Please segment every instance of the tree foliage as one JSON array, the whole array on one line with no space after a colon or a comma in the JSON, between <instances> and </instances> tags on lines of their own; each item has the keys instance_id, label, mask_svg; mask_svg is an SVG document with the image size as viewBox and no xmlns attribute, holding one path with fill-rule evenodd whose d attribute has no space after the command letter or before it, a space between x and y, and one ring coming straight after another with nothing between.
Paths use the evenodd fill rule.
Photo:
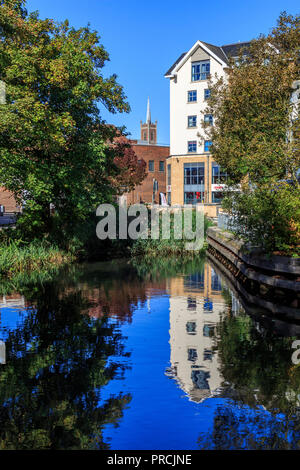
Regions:
<instances>
[{"instance_id":1,"label":"tree foliage","mask_svg":"<svg viewBox=\"0 0 300 470\"><path fill-rule=\"evenodd\" d=\"M300 155L299 110L300 94L297 89L300 83L300 15L292 17L282 12L276 26L269 35L260 37L252 41L247 49L243 48L238 59L230 63L225 78L211 77L211 95L206 112L213 114L215 125L205 129L213 141L212 150L213 158L228 172L230 186L238 184L239 191L228 192L223 205L235 218L235 232L256 245L261 245L269 252L278 251L288 254L300 254L300 188L299 183Z\"/></svg>"},{"instance_id":2,"label":"tree foliage","mask_svg":"<svg viewBox=\"0 0 300 470\"><path fill-rule=\"evenodd\" d=\"M247 176L254 183L264 182L285 177L287 173L295 180L296 172L300 166L300 158L299 149L295 143L295 134L293 143L287 138L288 134L296 124L291 122L293 82L300 77L299 53L300 35L300 16L291 17L284 13L280 17L277 25L268 36L262 36L250 42L250 48L242 49L239 59L231 62L225 79L213 77L210 85L212 90L207 112L212 113L216 124L208 129L213 142L212 151L214 158L222 167L226 168L233 181L238 182Z\"/></svg>"},{"instance_id":3,"label":"tree foliage","mask_svg":"<svg viewBox=\"0 0 300 470\"><path fill-rule=\"evenodd\" d=\"M117 190L118 194L122 194L124 191L128 192L132 190L143 181L146 175L146 162L142 159L138 159L129 141L126 137L121 135L115 138L112 148L115 155L114 159L114 163L119 170L119 171L111 180L113 185Z\"/></svg>"},{"instance_id":4,"label":"tree foliage","mask_svg":"<svg viewBox=\"0 0 300 470\"><path fill-rule=\"evenodd\" d=\"M105 108L112 113L130 111L122 86L118 85L116 74L105 79L102 68L109 59L108 53L100 43L100 36L88 26L77 29L70 26L68 22L58 23L51 19L40 19L37 12L28 15L24 1L2 0L0 4L0 78L6 85L6 105L0 105L0 183L13 193L19 203L25 202L25 210L20 222L32 236L53 231L53 221L49 213L49 203L55 204L59 222L59 230L70 231L103 201L109 202L116 191L113 183L121 172L126 179L121 165L115 165L115 159L122 160L124 151L126 161L128 149L119 145L114 153L113 143L118 131L111 126L107 126L101 117L101 109ZM132 157L131 174L135 171Z\"/></svg>"}]
</instances>

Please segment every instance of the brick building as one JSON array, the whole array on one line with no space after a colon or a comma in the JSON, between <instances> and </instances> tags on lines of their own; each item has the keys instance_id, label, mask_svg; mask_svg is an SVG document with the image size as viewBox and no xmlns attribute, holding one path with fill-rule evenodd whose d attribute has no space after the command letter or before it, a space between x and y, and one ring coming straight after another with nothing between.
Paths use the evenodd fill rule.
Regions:
<instances>
[{"instance_id":1,"label":"brick building","mask_svg":"<svg viewBox=\"0 0 300 470\"><path fill-rule=\"evenodd\" d=\"M19 206L17 206L14 197L11 192L7 191L4 187L0 188L0 205L4 206L4 211L7 212L19 212L20 210Z\"/></svg>"},{"instance_id":2,"label":"brick building","mask_svg":"<svg viewBox=\"0 0 300 470\"><path fill-rule=\"evenodd\" d=\"M160 203L159 197L159 193L163 193L166 194L166 159L169 155L169 145L157 144L157 120L154 124L151 120L151 116L149 98L148 98L146 122L140 122L141 140L131 140L132 146L138 158L143 159L146 163L147 175L141 185L136 186L134 190L127 194L127 203L130 204L143 202L152 203L153 199L153 192L154 180L157 180L157 192L155 193L154 200L155 203Z\"/></svg>"}]
</instances>

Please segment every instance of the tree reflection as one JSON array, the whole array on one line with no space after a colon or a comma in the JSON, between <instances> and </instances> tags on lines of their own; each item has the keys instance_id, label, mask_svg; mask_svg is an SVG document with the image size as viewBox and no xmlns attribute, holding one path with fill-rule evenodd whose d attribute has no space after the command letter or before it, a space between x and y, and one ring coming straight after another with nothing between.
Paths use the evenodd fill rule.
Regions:
<instances>
[{"instance_id":1,"label":"tree reflection","mask_svg":"<svg viewBox=\"0 0 300 470\"><path fill-rule=\"evenodd\" d=\"M110 357L125 356L122 342L122 338L116 326L109 323L106 317L94 319L84 313L88 311L90 304L79 291L61 289L60 283L49 282L42 286L33 286L31 292L27 285L27 299L36 306L30 309L22 324L16 329L10 331L6 341L7 363L0 371L0 449L104 449L109 447L102 439L102 427L107 423L117 424L124 409L131 399L130 395L120 395L112 397L105 401L101 401L101 388L124 370L124 366Z\"/></svg>"},{"instance_id":2,"label":"tree reflection","mask_svg":"<svg viewBox=\"0 0 300 470\"><path fill-rule=\"evenodd\" d=\"M198 444L201 449L228 450L282 450L300 449L300 434L299 417L295 416L288 419L280 415L275 415L262 410L250 410L245 405L235 409L232 404L218 407L214 417L213 431L199 436Z\"/></svg>"},{"instance_id":3,"label":"tree reflection","mask_svg":"<svg viewBox=\"0 0 300 470\"><path fill-rule=\"evenodd\" d=\"M220 359L220 373L224 377L223 396L227 398L224 405L217 408L214 418L213 430L205 436L200 436L199 441L200 448L228 449L300 449L300 367L291 362L293 337L282 337L275 334L274 329L265 329L255 322L246 313L235 316L229 313L225 313L217 328L217 346Z\"/></svg>"}]
</instances>

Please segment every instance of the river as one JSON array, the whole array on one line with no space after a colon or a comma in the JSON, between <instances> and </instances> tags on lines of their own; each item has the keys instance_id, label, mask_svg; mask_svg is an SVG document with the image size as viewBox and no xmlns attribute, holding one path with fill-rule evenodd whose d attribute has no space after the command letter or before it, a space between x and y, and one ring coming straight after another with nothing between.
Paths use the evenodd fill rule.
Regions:
<instances>
[{"instance_id":1,"label":"river","mask_svg":"<svg viewBox=\"0 0 300 470\"><path fill-rule=\"evenodd\" d=\"M0 299L0 430L0 449L204 449L300 449L300 367L292 359L294 341L300 337L300 321L286 322L283 317L274 318L266 312L246 305L212 261L204 258L183 263L175 259L144 261L118 261L84 264L67 268L56 275L2 287Z\"/></svg>"}]
</instances>

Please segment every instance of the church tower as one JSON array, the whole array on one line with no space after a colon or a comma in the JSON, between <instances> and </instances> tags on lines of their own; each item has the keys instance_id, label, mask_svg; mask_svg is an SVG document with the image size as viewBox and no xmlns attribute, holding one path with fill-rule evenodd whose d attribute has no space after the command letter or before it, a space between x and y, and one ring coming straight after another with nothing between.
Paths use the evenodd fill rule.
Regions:
<instances>
[{"instance_id":1,"label":"church tower","mask_svg":"<svg viewBox=\"0 0 300 470\"><path fill-rule=\"evenodd\" d=\"M151 122L151 118L150 103L149 97L148 96L147 109L146 121L144 124L141 120L140 122L141 132L141 141L145 142L149 144L157 144L157 121L154 123Z\"/></svg>"}]
</instances>

